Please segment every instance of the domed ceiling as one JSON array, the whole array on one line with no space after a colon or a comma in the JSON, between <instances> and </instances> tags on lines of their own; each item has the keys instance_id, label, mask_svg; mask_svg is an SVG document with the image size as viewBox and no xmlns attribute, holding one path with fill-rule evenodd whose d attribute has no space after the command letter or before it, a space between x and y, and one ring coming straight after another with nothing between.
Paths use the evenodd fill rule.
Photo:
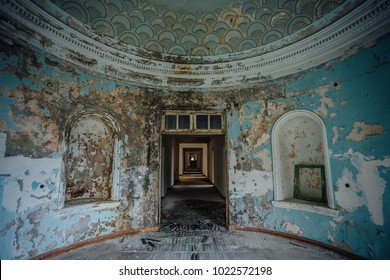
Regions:
<instances>
[{"instance_id":1,"label":"domed ceiling","mask_svg":"<svg viewBox=\"0 0 390 280\"><path fill-rule=\"evenodd\" d=\"M0 12L4 19L3 23L5 34L86 69L116 79L144 87L183 91L216 91L252 85L289 75L325 63L352 53L356 49L387 33L390 25L390 0L297 0L262 0L256 1L236 0L64 0L1 0Z\"/></svg>"},{"instance_id":2,"label":"domed ceiling","mask_svg":"<svg viewBox=\"0 0 390 280\"><path fill-rule=\"evenodd\" d=\"M300 38L307 36L331 22L335 18L313 25L316 21L333 12L340 16L347 12L363 1L325 0L266 0L254 1L244 0L240 1L234 0L171 0L167 1L157 0L142 1L138 0L51 0L54 4L69 15L63 14L59 10L55 11L56 17L76 27L78 21L91 29L97 34L109 37L122 43L150 51L161 53L184 56L215 56L239 52L263 46L290 36L302 30L307 30ZM284 40L284 45L294 39ZM347 2L351 2L343 6Z\"/></svg>"}]
</instances>

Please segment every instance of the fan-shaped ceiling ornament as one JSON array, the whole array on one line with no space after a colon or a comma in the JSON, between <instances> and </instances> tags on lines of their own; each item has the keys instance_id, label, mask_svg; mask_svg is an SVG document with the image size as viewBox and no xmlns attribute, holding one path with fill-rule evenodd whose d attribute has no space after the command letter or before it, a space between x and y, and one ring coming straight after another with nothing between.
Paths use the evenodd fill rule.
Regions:
<instances>
[{"instance_id":1,"label":"fan-shaped ceiling ornament","mask_svg":"<svg viewBox=\"0 0 390 280\"><path fill-rule=\"evenodd\" d=\"M0 0L0 22L3 26L1 35L8 39L26 43L87 70L135 85L181 91L211 91L251 85L292 74L327 62L352 53L354 48L360 48L390 31L390 0L368 1L353 0L335 1L281 1L245 1L238 3L231 0L231 8L208 10L203 13L194 13L153 5L158 0L138 1L99 0L97 6L91 6L96 1L38 0ZM171 0L177 4L180 0Z\"/></svg>"},{"instance_id":2,"label":"fan-shaped ceiling ornament","mask_svg":"<svg viewBox=\"0 0 390 280\"><path fill-rule=\"evenodd\" d=\"M265 45L289 36L301 30L307 29L306 35L322 27L311 26L318 20L331 13L345 13L352 7L351 2L359 3L363 1L329 0L300 0L296 1L286 0L264 1L219 1L218 4L225 3L223 8L213 9L205 0L203 11L191 12L191 6L188 2L177 0L167 1L157 6L158 1L126 1L123 5L123 1L89 0L52 0L55 6L70 16L78 20L98 34L106 36L119 41L123 44L130 42L120 38L129 38L129 33L134 33L133 37L137 37L141 40L136 46L141 46L147 50L156 51L155 45L146 43L151 40L160 40L162 47L162 53L170 54L170 50L177 50L178 45L181 45L180 49L185 51L184 55L190 56L199 54L208 55L219 55L218 50L223 49L231 53L237 52ZM204 36L209 33L216 33L221 38L215 46L215 39L210 46L204 45ZM192 34L196 41L191 44L182 40L183 33ZM202 44L208 51L194 52L193 45L201 46ZM173 36L169 36L169 40L162 40L168 37L160 33L162 29L166 35L170 31ZM260 27L257 33L254 27ZM242 41L251 43L242 44ZM177 48L172 48L173 43ZM224 48L227 44L230 48ZM183 5L189 6L184 9ZM348 6L344 4L350 2Z\"/></svg>"}]
</instances>

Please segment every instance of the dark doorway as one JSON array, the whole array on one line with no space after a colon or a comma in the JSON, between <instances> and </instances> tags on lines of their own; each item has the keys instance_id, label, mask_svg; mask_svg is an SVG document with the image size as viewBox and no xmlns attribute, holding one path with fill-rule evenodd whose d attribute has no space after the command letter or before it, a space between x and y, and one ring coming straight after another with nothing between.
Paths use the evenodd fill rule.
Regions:
<instances>
[{"instance_id":1,"label":"dark doorway","mask_svg":"<svg viewBox=\"0 0 390 280\"><path fill-rule=\"evenodd\" d=\"M162 231L183 231L206 230L219 230L226 229L227 222L226 215L226 172L225 137L222 135L162 135L161 182L161 210L160 225Z\"/></svg>"}]
</instances>

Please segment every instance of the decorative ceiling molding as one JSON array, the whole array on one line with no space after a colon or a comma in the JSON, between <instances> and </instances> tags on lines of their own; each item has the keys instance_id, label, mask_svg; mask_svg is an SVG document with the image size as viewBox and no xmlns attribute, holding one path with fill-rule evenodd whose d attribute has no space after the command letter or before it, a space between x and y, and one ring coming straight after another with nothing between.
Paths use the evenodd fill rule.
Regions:
<instances>
[{"instance_id":1,"label":"decorative ceiling molding","mask_svg":"<svg viewBox=\"0 0 390 280\"><path fill-rule=\"evenodd\" d=\"M274 18L268 9L265 9L263 17L258 11L257 16L265 22L253 20L247 30L248 34L238 44L240 51L235 52L230 42L220 41L216 44L216 32L208 32L202 37L200 42L196 35L187 31L194 28L187 26L189 22L197 26L195 15L188 14L182 18L187 24L176 22L170 28L165 28L164 36L145 42L141 42L140 38L136 33L146 28L152 33L159 34L159 30L154 30L146 27L149 20L158 29L160 18L153 20L151 16L145 17L141 16L140 10L151 10L147 1L133 0L125 3L131 6L138 7L135 11L131 10L130 14L138 14L139 24L131 22L129 30L116 39L103 35L101 30L94 30L91 24L85 24L51 2L56 0L30 0L55 18L76 31L114 48L132 54L153 57L158 60L175 63L179 60L184 63L209 63L239 60L264 54L289 45L313 34L334 22L361 4L365 0L320 0L306 1L276 0L272 1L264 0L256 3L248 1L234 5L235 9L242 9L241 15L250 16L256 12L251 7L268 6L261 3L267 2L279 14L287 7L302 16L302 9L313 16L313 7L322 12L315 16L316 20L310 24L296 28L294 33L273 41L264 45L257 43L265 33L269 35L280 33L290 34L288 31L276 30L271 26L278 20L268 21ZM228 22L218 20L218 11L215 11L214 18L210 19L213 14L208 13L201 19L213 27L222 28L223 37L232 38L238 32L237 27ZM177 29L187 30L182 35L183 41L180 45L176 42L169 45L168 50L164 49L164 37ZM100 7L101 13L107 17L113 16L108 11L112 1L117 0L98 0L105 2ZM219 55L176 55L173 53L195 53L206 48ZM85 4L93 10L94 1L84 0L78 0L71 3L77 3L85 1ZM224 9L221 18L227 19L229 9ZM149 51L148 47L158 46L160 51ZM172 16L172 12L165 9L165 13ZM326 11L325 6L331 6L330 11ZM125 35L131 41L124 42ZM251 43L253 48L243 47ZM212 25L212 20L219 21ZM67 3L67 0L57 0L63 2ZM62 7L69 10L69 6ZM187 45L188 41L194 43ZM72 10L72 15L77 12ZM98 17L95 12L93 17ZM101 18L96 21L102 22ZM143 25L140 29L138 25ZM219 53L227 53L223 55Z\"/></svg>"},{"instance_id":2,"label":"decorative ceiling molding","mask_svg":"<svg viewBox=\"0 0 390 280\"><path fill-rule=\"evenodd\" d=\"M172 55L191 56L198 56L221 55L239 52L267 45L303 30L309 35L329 24L332 20L317 21L321 18L330 14L334 16L342 16L360 4L363 0L306 0L288 1L284 0L270 1L225 1L225 7L221 9L209 10L209 5L205 5L204 12L198 13L173 8L173 2L178 6L183 5L183 1L171 1L160 6L148 1L131 1L97 0L93 1L83 0L33 0L48 12L65 23L71 18L73 23L72 27L84 34L84 25L95 33L118 41L124 45L128 44L143 49ZM289 40L283 40L286 45Z\"/></svg>"},{"instance_id":3,"label":"decorative ceiling molding","mask_svg":"<svg viewBox=\"0 0 390 280\"><path fill-rule=\"evenodd\" d=\"M13 34L16 38L27 42L56 56L98 73L106 75L139 86L181 91L200 91L224 89L261 82L291 74L329 61L348 53L352 47L374 40L390 31L390 0L373 2L367 1L340 19L325 28L306 38L282 48L265 54L248 57L244 54L241 60L238 54L233 60L226 59L222 62L198 63L190 63L181 61L179 56L176 62L167 62L143 52L137 55L128 53L103 44L74 30L50 15L30 1L21 1L1 0L0 12L26 28L25 33L19 30ZM8 23L12 31L13 23Z\"/></svg>"}]
</instances>

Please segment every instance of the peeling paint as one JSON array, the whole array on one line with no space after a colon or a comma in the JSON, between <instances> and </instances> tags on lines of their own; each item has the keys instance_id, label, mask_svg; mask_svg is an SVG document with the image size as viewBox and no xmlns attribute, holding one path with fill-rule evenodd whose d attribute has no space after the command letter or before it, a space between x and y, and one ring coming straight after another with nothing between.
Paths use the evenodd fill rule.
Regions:
<instances>
[{"instance_id":1,"label":"peeling paint","mask_svg":"<svg viewBox=\"0 0 390 280\"><path fill-rule=\"evenodd\" d=\"M304 230L298 226L294 224L287 222L286 221L283 225L283 226L287 232L292 233L298 235L302 235L304 232Z\"/></svg>"},{"instance_id":2,"label":"peeling paint","mask_svg":"<svg viewBox=\"0 0 390 280\"><path fill-rule=\"evenodd\" d=\"M380 135L384 133L384 128L382 125L378 124L367 124L363 122L356 122L353 124L353 128L351 132L347 135L346 139L349 139L355 141L360 141L367 140L367 137L370 136Z\"/></svg>"},{"instance_id":3,"label":"peeling paint","mask_svg":"<svg viewBox=\"0 0 390 280\"><path fill-rule=\"evenodd\" d=\"M115 68L108 69L104 76L94 73L95 62L77 53L66 51L72 59L91 68L83 69L24 44L26 41L14 40L1 28L2 36L0 86L1 90L0 125L0 180L1 188L0 259L25 259L84 240L124 230L158 226L159 214L160 126L162 110L206 110L218 108L225 110L227 158L229 218L230 225L274 230L298 235L336 246L368 258L377 259L389 258L390 234L389 211L390 154L388 128L390 124L388 85L389 61L388 48L390 37L386 36L367 49L360 48L357 52L314 69L303 69L294 75L265 82L259 77L243 77L243 86L200 93L196 87L203 86L205 81L195 78L192 85L185 79L168 78L171 83L183 88L183 92L166 90L162 80L139 73L128 73L128 78L144 80L149 79L156 87L149 88L114 79ZM309 206L290 209L274 206L276 180L273 175L271 131L279 117L292 110L306 110L317 113L323 121L327 132L332 173L336 210L320 205L314 205L322 211L308 211ZM282 163L292 163L285 173L289 182L293 182L292 165L303 163L321 163L325 145L315 137L320 133L312 127L307 119L301 118L288 124L278 137L285 142ZM76 178L75 185L82 185L81 180L87 179L104 189L111 180L112 168L118 169L118 201L80 203L63 207L67 184L72 175ZM86 114L102 116L100 112L105 112L122 128L116 132L103 122L98 124L94 119L80 125L79 134L67 129L72 116ZM111 166L114 136L118 138L118 166ZM216 85L225 78L223 74L226 69L215 69L221 72L217 77L209 77ZM192 71L188 61L182 61L181 71ZM301 129L304 122L309 129ZM145 58L144 65L152 62ZM75 161L70 164L67 160L71 158Z\"/></svg>"},{"instance_id":4,"label":"peeling paint","mask_svg":"<svg viewBox=\"0 0 390 280\"><path fill-rule=\"evenodd\" d=\"M67 156L67 175L68 179L66 188L67 192L67 200L83 198L94 198L109 199L111 196L110 176L111 178L114 151L112 135L113 132L98 118L91 116L87 117L77 121L71 128L69 138L69 152Z\"/></svg>"},{"instance_id":5,"label":"peeling paint","mask_svg":"<svg viewBox=\"0 0 390 280\"><path fill-rule=\"evenodd\" d=\"M328 109L334 107L334 103L333 103L332 99L329 98L325 96L325 95L329 89L330 86L326 86L316 89L316 91L321 97L320 101L321 103L320 107L316 110L314 111L318 114L324 117L327 117L328 115Z\"/></svg>"},{"instance_id":6,"label":"peeling paint","mask_svg":"<svg viewBox=\"0 0 390 280\"><path fill-rule=\"evenodd\" d=\"M237 170L234 174L230 174L230 180L234 182L234 190L232 193L233 196L238 195L243 196L247 194L255 193L260 196L262 196L266 194L273 189L272 182L272 173L270 172L253 170L249 172Z\"/></svg>"},{"instance_id":7,"label":"peeling paint","mask_svg":"<svg viewBox=\"0 0 390 280\"><path fill-rule=\"evenodd\" d=\"M355 181L352 175L352 172L346 169L343 170L343 176L338 180L339 190L335 194L339 205L345 209L351 211L361 206L366 205L371 215L372 222L378 225L383 225L384 223L383 197L387 183L377 169L380 167L390 168L390 157L386 157L382 160L379 160L367 157L358 152L353 152L350 148L345 155L334 155L336 157L349 159L358 172L357 172ZM348 183L348 190L345 189Z\"/></svg>"},{"instance_id":8,"label":"peeling paint","mask_svg":"<svg viewBox=\"0 0 390 280\"><path fill-rule=\"evenodd\" d=\"M272 169L271 164L272 166L272 159L268 150L263 150L258 153L258 156L261 161L261 168L266 171L271 171Z\"/></svg>"},{"instance_id":9,"label":"peeling paint","mask_svg":"<svg viewBox=\"0 0 390 280\"><path fill-rule=\"evenodd\" d=\"M337 141L339 136L337 128L337 126L333 126L333 130L334 136L332 138L332 144L335 144Z\"/></svg>"},{"instance_id":10,"label":"peeling paint","mask_svg":"<svg viewBox=\"0 0 390 280\"><path fill-rule=\"evenodd\" d=\"M24 212L35 206L50 202L55 196L55 186L59 184L59 171L61 164L61 158L51 159L32 159L19 156L14 157L8 157L2 160L0 171L1 174L10 174L10 176L3 188L3 197L2 206L10 212ZM23 186L22 190L19 186L18 180L22 180L24 188ZM28 175L24 175L25 170L29 170ZM18 200L21 199L20 205L18 206Z\"/></svg>"}]
</instances>

